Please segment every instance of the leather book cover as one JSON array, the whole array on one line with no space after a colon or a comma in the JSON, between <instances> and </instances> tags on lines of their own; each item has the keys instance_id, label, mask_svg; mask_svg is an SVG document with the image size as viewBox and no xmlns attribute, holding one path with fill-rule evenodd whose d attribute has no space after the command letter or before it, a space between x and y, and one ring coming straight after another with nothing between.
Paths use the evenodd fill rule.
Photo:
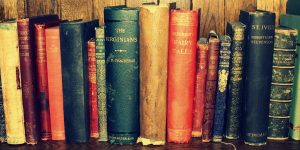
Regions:
<instances>
[{"instance_id":1,"label":"leather book cover","mask_svg":"<svg viewBox=\"0 0 300 150\"><path fill-rule=\"evenodd\" d=\"M243 84L243 58L245 46L244 37L246 26L240 22L230 22L226 24L228 25L226 30L227 34L232 38L231 54L228 84L228 94L226 106L226 112L225 133L225 137L228 139L238 139L241 135L241 128L242 122L241 118L242 110L242 106Z\"/></svg>"},{"instance_id":2,"label":"leather book cover","mask_svg":"<svg viewBox=\"0 0 300 150\"><path fill-rule=\"evenodd\" d=\"M106 102L106 78L105 49L105 30L104 26L100 26L102 27L98 27L95 29L96 35L96 76L97 88L98 108L98 121L99 137L99 141L106 141L108 140L107 133L107 111Z\"/></svg>"},{"instance_id":3,"label":"leather book cover","mask_svg":"<svg viewBox=\"0 0 300 150\"><path fill-rule=\"evenodd\" d=\"M218 64L220 45L220 40L218 35L213 31L211 31L208 40L208 68L206 86L206 91L204 109L204 115L202 131L202 142L210 142L212 139L213 124L215 99L216 97L217 86L218 74Z\"/></svg>"},{"instance_id":4,"label":"leather book cover","mask_svg":"<svg viewBox=\"0 0 300 150\"><path fill-rule=\"evenodd\" d=\"M286 12L287 14L300 15L300 11L299 9L300 5L300 1L298 0L288 0L286 6Z\"/></svg>"},{"instance_id":5,"label":"leather book cover","mask_svg":"<svg viewBox=\"0 0 300 150\"><path fill-rule=\"evenodd\" d=\"M215 108L213 126L213 141L216 142L221 142L223 138L223 136L225 117L226 102L228 90L228 80L230 63L231 49L231 40L230 36L226 35L220 37L221 42L220 45L219 59L218 74L217 93L216 91Z\"/></svg>"},{"instance_id":6,"label":"leather book cover","mask_svg":"<svg viewBox=\"0 0 300 150\"><path fill-rule=\"evenodd\" d=\"M251 27L246 29L246 39L245 37L246 44L244 64L244 87L243 91L244 97L244 111L243 115L244 123L244 140L247 145L254 145L258 146L265 145L267 141L268 115L269 110L270 94L272 75L273 53L274 44L275 22L275 13L266 11L245 11L241 10L240 15L240 21L248 27Z\"/></svg>"},{"instance_id":7,"label":"leather book cover","mask_svg":"<svg viewBox=\"0 0 300 150\"><path fill-rule=\"evenodd\" d=\"M63 99L62 74L60 40L60 33L59 26L53 26L55 27L50 27L45 29L46 52L47 70L48 89L49 101L50 120L51 126L51 140L65 140L65 131L64 120Z\"/></svg>"},{"instance_id":8,"label":"leather book cover","mask_svg":"<svg viewBox=\"0 0 300 150\"><path fill-rule=\"evenodd\" d=\"M18 28L19 46L20 56L20 60L22 87L23 105L24 109L24 113L26 140L27 144L37 144L40 137L40 124L38 112L39 108L38 107L39 101L38 103L37 90L37 80L36 82L37 76L36 67L37 67L35 62L36 58L35 38L34 37L35 33L34 24L51 22L58 21L58 15L46 15L44 16L39 16L22 19L17 20Z\"/></svg>"},{"instance_id":9,"label":"leather book cover","mask_svg":"<svg viewBox=\"0 0 300 150\"><path fill-rule=\"evenodd\" d=\"M268 135L268 139L273 140L288 140L289 136L289 129L290 109L292 98L295 62L296 50L298 34L298 30L294 29L280 26L275 29L274 46L273 60L272 81L271 86L269 118Z\"/></svg>"},{"instance_id":10,"label":"leather book cover","mask_svg":"<svg viewBox=\"0 0 300 150\"><path fill-rule=\"evenodd\" d=\"M290 118L289 123L290 121L289 128L289 135L292 139L296 140L300 140L300 120L297 118L300 118L300 83L299 85L300 74L299 70L300 62L299 56L296 55L295 62L294 74L293 91L291 106L290 111ZM280 25L296 29L299 31L300 31L300 16L297 15L283 14L280 17ZM296 54L299 54L300 52L300 45L299 47L300 36L298 36L297 45L297 49Z\"/></svg>"},{"instance_id":11,"label":"leather book cover","mask_svg":"<svg viewBox=\"0 0 300 150\"><path fill-rule=\"evenodd\" d=\"M88 54L87 43L89 39L95 37L95 27L99 25L99 20L94 20L88 21L74 20L76 21L65 22L60 24L60 39L62 67L63 94L64 106L64 114L66 141L69 143L79 143L88 142L90 135L90 125L89 110L88 87Z\"/></svg>"},{"instance_id":12,"label":"leather book cover","mask_svg":"<svg viewBox=\"0 0 300 150\"><path fill-rule=\"evenodd\" d=\"M5 121L5 117L4 110L3 101L2 88L1 73L1 69L0 71L0 143L2 143L6 142L6 134Z\"/></svg>"},{"instance_id":13,"label":"leather book cover","mask_svg":"<svg viewBox=\"0 0 300 150\"><path fill-rule=\"evenodd\" d=\"M97 138L99 137L98 126L98 105L97 92L96 73L96 48L95 39L91 39L87 42L88 52L88 76L89 98L90 124L90 134L91 138Z\"/></svg>"},{"instance_id":14,"label":"leather book cover","mask_svg":"<svg viewBox=\"0 0 300 150\"><path fill-rule=\"evenodd\" d=\"M198 20L198 11L182 10L170 10L170 23L168 59L168 83L167 116L167 136L168 142L183 143L187 143L191 140L192 128L193 105L194 91L196 68L196 55Z\"/></svg>"},{"instance_id":15,"label":"leather book cover","mask_svg":"<svg viewBox=\"0 0 300 150\"><path fill-rule=\"evenodd\" d=\"M104 9L105 23L105 38L106 60L106 75L107 97L107 116L108 138L109 143L114 144L135 144L139 134L139 63L139 11L137 8L117 7L107 7Z\"/></svg>"},{"instance_id":16,"label":"leather book cover","mask_svg":"<svg viewBox=\"0 0 300 150\"><path fill-rule=\"evenodd\" d=\"M204 114L204 110L206 85L208 58L208 42L207 38L200 38L197 45L197 52L196 63L197 61L196 68L195 88L194 104L193 121L192 137L201 137L202 135L202 129Z\"/></svg>"},{"instance_id":17,"label":"leather book cover","mask_svg":"<svg viewBox=\"0 0 300 150\"><path fill-rule=\"evenodd\" d=\"M1 76L2 86L3 102L5 119L7 142L9 144L23 144L26 142L25 138L24 115L23 111L22 94L21 76L18 43L18 32L17 25L16 21L11 20L6 22L0 23L0 60Z\"/></svg>"},{"instance_id":18,"label":"leather book cover","mask_svg":"<svg viewBox=\"0 0 300 150\"><path fill-rule=\"evenodd\" d=\"M159 4L161 5L142 5L140 9L140 136L137 141L140 142L144 145L150 145L148 144L159 145L164 145L166 141L166 120L167 98L167 73L168 51L168 43L169 21L169 9L168 5Z\"/></svg>"}]
</instances>

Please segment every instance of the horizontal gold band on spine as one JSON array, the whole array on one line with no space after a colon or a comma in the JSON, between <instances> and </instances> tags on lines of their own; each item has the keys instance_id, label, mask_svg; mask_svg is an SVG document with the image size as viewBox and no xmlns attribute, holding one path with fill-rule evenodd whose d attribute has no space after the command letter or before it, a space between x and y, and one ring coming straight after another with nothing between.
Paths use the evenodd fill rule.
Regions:
<instances>
[{"instance_id":1,"label":"horizontal gold band on spine","mask_svg":"<svg viewBox=\"0 0 300 150\"><path fill-rule=\"evenodd\" d=\"M274 51L285 51L296 52L296 49L286 49L278 48L274 48Z\"/></svg>"},{"instance_id":2,"label":"horizontal gold band on spine","mask_svg":"<svg viewBox=\"0 0 300 150\"><path fill-rule=\"evenodd\" d=\"M271 118L276 118L283 119L287 119L291 117L289 116L268 116Z\"/></svg>"},{"instance_id":3,"label":"horizontal gold band on spine","mask_svg":"<svg viewBox=\"0 0 300 150\"><path fill-rule=\"evenodd\" d=\"M274 68L279 68L286 69L284 68L288 69L292 69L296 67L294 66L271 66Z\"/></svg>"},{"instance_id":4,"label":"horizontal gold band on spine","mask_svg":"<svg viewBox=\"0 0 300 150\"><path fill-rule=\"evenodd\" d=\"M292 83L277 83L273 82L270 84L275 85L289 86L292 86L294 84Z\"/></svg>"},{"instance_id":5,"label":"horizontal gold band on spine","mask_svg":"<svg viewBox=\"0 0 300 150\"><path fill-rule=\"evenodd\" d=\"M270 99L271 102L280 102L285 103L292 102L292 100L280 100Z\"/></svg>"},{"instance_id":6,"label":"horizontal gold band on spine","mask_svg":"<svg viewBox=\"0 0 300 150\"><path fill-rule=\"evenodd\" d=\"M279 141L284 140L288 140L288 137L282 138L268 137L267 138L267 139L272 140L278 140Z\"/></svg>"}]
</instances>

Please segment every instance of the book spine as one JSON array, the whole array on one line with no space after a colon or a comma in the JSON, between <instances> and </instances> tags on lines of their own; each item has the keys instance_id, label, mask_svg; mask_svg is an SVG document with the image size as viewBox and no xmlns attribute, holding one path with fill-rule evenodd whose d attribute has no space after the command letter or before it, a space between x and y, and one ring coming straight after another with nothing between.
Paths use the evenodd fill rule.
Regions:
<instances>
[{"instance_id":1,"label":"book spine","mask_svg":"<svg viewBox=\"0 0 300 150\"><path fill-rule=\"evenodd\" d=\"M5 117L4 110L3 101L2 88L1 73L1 69L0 71L0 141L1 143L6 142L6 136L5 121Z\"/></svg>"},{"instance_id":2,"label":"book spine","mask_svg":"<svg viewBox=\"0 0 300 150\"><path fill-rule=\"evenodd\" d=\"M225 137L228 139L237 139L240 137L241 121L242 105L243 71L243 60L244 42L245 26L242 24L234 24L228 23L227 28L227 33L231 36L232 40L231 55L230 65L229 78L229 86L226 110Z\"/></svg>"},{"instance_id":3,"label":"book spine","mask_svg":"<svg viewBox=\"0 0 300 150\"><path fill-rule=\"evenodd\" d=\"M182 143L186 143L191 140L192 126L193 104L196 67L196 45L197 39L198 17L198 11L171 10L170 15L170 25L169 40L168 63L168 90L167 131L168 142Z\"/></svg>"},{"instance_id":4,"label":"book spine","mask_svg":"<svg viewBox=\"0 0 300 150\"><path fill-rule=\"evenodd\" d=\"M108 140L107 133L107 120L106 93L106 75L105 56L105 42L104 27L98 27L100 28L96 28L96 67L97 74L96 72L97 80L97 87L98 107L98 117L99 115L98 121L99 137L99 141L106 141Z\"/></svg>"},{"instance_id":5,"label":"book spine","mask_svg":"<svg viewBox=\"0 0 300 150\"><path fill-rule=\"evenodd\" d=\"M210 142L212 138L213 123L214 113L214 106L217 88L218 70L219 48L220 50L220 40L217 38L212 37L209 39L208 52L208 71L206 85L206 96L204 108L204 116L202 132L202 142Z\"/></svg>"},{"instance_id":6,"label":"book spine","mask_svg":"<svg viewBox=\"0 0 300 150\"><path fill-rule=\"evenodd\" d=\"M169 21L169 7L165 5L153 6L149 6L145 5L140 7L140 78L140 118L141 134L137 142L142 142L143 145L147 145L151 144L156 145L161 145L165 144L166 138L166 120L167 98L167 76L168 54L168 43Z\"/></svg>"},{"instance_id":7,"label":"book spine","mask_svg":"<svg viewBox=\"0 0 300 150\"><path fill-rule=\"evenodd\" d=\"M207 38L202 38L198 44L197 55L196 75L195 89L194 106L193 121L193 125L192 136L195 137L201 137L202 135L202 126L204 114L205 94L206 86L207 68L208 62L207 64L208 56L208 51Z\"/></svg>"},{"instance_id":8,"label":"book spine","mask_svg":"<svg viewBox=\"0 0 300 150\"><path fill-rule=\"evenodd\" d=\"M270 100L269 122L268 131L268 139L275 140L287 140L288 138L289 125L290 113L290 104L292 100L292 90L293 84L295 63L296 47L296 43L298 34L297 30L279 27L275 30L273 62L272 78Z\"/></svg>"},{"instance_id":9,"label":"book spine","mask_svg":"<svg viewBox=\"0 0 300 150\"><path fill-rule=\"evenodd\" d=\"M269 110L270 94L272 75L273 52L274 44L275 22L275 14L270 12L259 12L253 13L251 12L241 11L240 20L243 23L248 27L246 31L247 38L246 41L245 59L244 63L245 75L244 98L245 102L244 109L245 110L244 115L245 122L244 134L245 132L244 140L247 145L256 145L258 146L266 144L268 123L268 114Z\"/></svg>"},{"instance_id":10,"label":"book spine","mask_svg":"<svg viewBox=\"0 0 300 150\"><path fill-rule=\"evenodd\" d=\"M39 109L40 113L41 137L42 140L51 140L51 128L50 119L49 100L48 89L47 68L46 51L45 30L45 25L43 24L35 24L35 28L36 52L37 79L38 85L37 83L38 90L37 88L38 93Z\"/></svg>"},{"instance_id":11,"label":"book spine","mask_svg":"<svg viewBox=\"0 0 300 150\"><path fill-rule=\"evenodd\" d=\"M63 105L62 72L60 41L59 28L57 27L55 28L46 28L45 32L46 36L46 48L47 70L48 83L49 103L50 117L51 129L51 136L52 140L65 140L64 114Z\"/></svg>"},{"instance_id":12,"label":"book spine","mask_svg":"<svg viewBox=\"0 0 300 150\"><path fill-rule=\"evenodd\" d=\"M98 126L98 105L97 92L96 73L96 45L94 39L88 41L87 45L88 49L88 71L89 89L89 97L90 123L90 136L93 138L97 138L99 137Z\"/></svg>"},{"instance_id":13,"label":"book spine","mask_svg":"<svg viewBox=\"0 0 300 150\"><path fill-rule=\"evenodd\" d=\"M36 72L34 62L34 52L35 54L33 47L32 42L34 39L31 32L29 19L22 19L17 21L18 28L19 46L20 56L20 60L22 87L23 104L24 112L25 127L26 139L27 144L37 144L39 137L39 126L38 117L37 104L38 104L36 92L36 75L35 77Z\"/></svg>"},{"instance_id":14,"label":"book spine","mask_svg":"<svg viewBox=\"0 0 300 150\"><path fill-rule=\"evenodd\" d=\"M1 23L0 26L0 60L1 76L3 92L3 103L5 116L5 120L7 139L7 144L22 144L26 143L25 138L24 117L22 99L22 89L20 75L21 77L20 68L20 64L18 44L18 34L17 25L14 21L13 23Z\"/></svg>"},{"instance_id":15,"label":"book spine","mask_svg":"<svg viewBox=\"0 0 300 150\"><path fill-rule=\"evenodd\" d=\"M218 82L216 95L215 106L214 118L213 133L213 141L216 142L221 142L223 137L224 126L225 118L226 100L227 96L228 88L227 89L228 83L229 67L230 63L231 45L231 38L226 35L221 37L219 60L218 73Z\"/></svg>"}]
</instances>

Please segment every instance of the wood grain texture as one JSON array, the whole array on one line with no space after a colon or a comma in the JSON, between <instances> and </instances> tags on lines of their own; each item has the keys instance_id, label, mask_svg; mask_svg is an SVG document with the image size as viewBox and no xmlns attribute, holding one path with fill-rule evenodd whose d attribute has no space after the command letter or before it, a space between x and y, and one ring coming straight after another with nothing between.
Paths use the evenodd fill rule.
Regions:
<instances>
[{"instance_id":1,"label":"wood grain texture","mask_svg":"<svg viewBox=\"0 0 300 150\"><path fill-rule=\"evenodd\" d=\"M3 20L4 18L4 1L2 0L0 0L0 20Z\"/></svg>"},{"instance_id":2,"label":"wood grain texture","mask_svg":"<svg viewBox=\"0 0 300 150\"><path fill-rule=\"evenodd\" d=\"M182 9L188 10L191 9L191 5L192 1L190 0L160 0L160 3L167 3L176 2L176 7Z\"/></svg>"},{"instance_id":3,"label":"wood grain texture","mask_svg":"<svg viewBox=\"0 0 300 150\"><path fill-rule=\"evenodd\" d=\"M3 5L4 18L6 19L21 18L27 16L27 14L25 10L26 8L26 4L25 0L3 0Z\"/></svg>"},{"instance_id":4,"label":"wood grain texture","mask_svg":"<svg viewBox=\"0 0 300 150\"><path fill-rule=\"evenodd\" d=\"M104 25L104 1L102 0L94 0L93 5L93 11L94 9L93 14L93 18L97 18L99 19L99 23L100 25Z\"/></svg>"},{"instance_id":5,"label":"wood grain texture","mask_svg":"<svg viewBox=\"0 0 300 150\"><path fill-rule=\"evenodd\" d=\"M72 20L78 19L89 20L93 18L93 0L84 0L86 1L78 0L60 0L60 5L61 9L60 14L61 19L65 19Z\"/></svg>"},{"instance_id":6,"label":"wood grain texture","mask_svg":"<svg viewBox=\"0 0 300 150\"><path fill-rule=\"evenodd\" d=\"M271 11L276 13L276 25L278 25L280 13L286 13L286 4L288 0L257 0L257 9Z\"/></svg>"},{"instance_id":7,"label":"wood grain texture","mask_svg":"<svg viewBox=\"0 0 300 150\"><path fill-rule=\"evenodd\" d=\"M104 0L105 6L114 6L121 5L125 5L125 0Z\"/></svg>"},{"instance_id":8,"label":"wood grain texture","mask_svg":"<svg viewBox=\"0 0 300 150\"><path fill-rule=\"evenodd\" d=\"M56 8L57 8L58 0L27 0L28 10L28 12L29 16L33 16L49 14L57 14L58 12Z\"/></svg>"}]
</instances>

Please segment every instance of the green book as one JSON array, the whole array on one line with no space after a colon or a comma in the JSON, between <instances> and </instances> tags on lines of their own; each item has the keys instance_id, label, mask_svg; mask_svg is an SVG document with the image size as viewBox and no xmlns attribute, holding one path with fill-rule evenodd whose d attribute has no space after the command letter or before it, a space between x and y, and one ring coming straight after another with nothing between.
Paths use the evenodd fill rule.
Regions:
<instances>
[{"instance_id":1,"label":"green book","mask_svg":"<svg viewBox=\"0 0 300 150\"><path fill-rule=\"evenodd\" d=\"M300 15L300 0L288 0L286 7L287 7L286 10L288 14Z\"/></svg>"}]
</instances>

